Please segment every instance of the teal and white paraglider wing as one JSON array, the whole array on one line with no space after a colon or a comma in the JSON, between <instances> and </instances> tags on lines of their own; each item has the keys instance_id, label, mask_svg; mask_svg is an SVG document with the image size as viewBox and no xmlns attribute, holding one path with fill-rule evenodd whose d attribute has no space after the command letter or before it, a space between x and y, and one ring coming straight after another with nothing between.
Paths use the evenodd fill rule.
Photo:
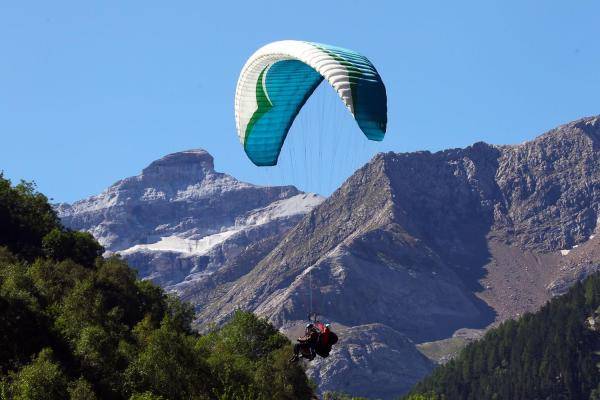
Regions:
<instances>
[{"instance_id":1,"label":"teal and white paraglider wing","mask_svg":"<svg viewBox=\"0 0 600 400\"><path fill-rule=\"evenodd\" d=\"M235 115L238 135L246 153L253 163L259 166L270 166L275 165L287 134L297 114L322 80L326 79L336 91L368 139L379 141L383 139L386 130L387 118L387 98L384 84L375 68L367 58L351 50L328 45L301 41L286 40L271 43L257 50L244 65L238 81L235 100Z\"/></svg>"}]
</instances>

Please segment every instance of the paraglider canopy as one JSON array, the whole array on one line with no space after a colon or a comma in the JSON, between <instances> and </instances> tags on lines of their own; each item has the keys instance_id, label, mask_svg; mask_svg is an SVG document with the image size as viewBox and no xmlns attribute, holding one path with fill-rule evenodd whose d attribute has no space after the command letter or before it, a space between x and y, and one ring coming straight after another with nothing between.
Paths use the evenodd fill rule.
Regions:
<instances>
[{"instance_id":1,"label":"paraglider canopy","mask_svg":"<svg viewBox=\"0 0 600 400\"><path fill-rule=\"evenodd\" d=\"M247 155L254 164L260 166L271 166L277 164L278 157L288 132L297 114L318 85L325 79L336 91L368 139L378 141L383 139L387 124L387 98L384 84L375 68L367 58L354 51L334 46L302 41L286 40L271 43L257 50L248 60L241 71L237 86L235 100L235 112L237 133Z\"/></svg>"}]
</instances>

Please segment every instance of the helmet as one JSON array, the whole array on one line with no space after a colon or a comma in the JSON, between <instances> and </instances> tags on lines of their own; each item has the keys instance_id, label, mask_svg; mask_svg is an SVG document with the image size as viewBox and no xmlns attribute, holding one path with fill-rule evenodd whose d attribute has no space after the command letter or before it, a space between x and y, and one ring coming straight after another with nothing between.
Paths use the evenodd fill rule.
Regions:
<instances>
[{"instance_id":1,"label":"helmet","mask_svg":"<svg viewBox=\"0 0 600 400\"><path fill-rule=\"evenodd\" d=\"M314 327L313 323L308 323L307 325L306 323L306 327L307 329L310 328Z\"/></svg>"}]
</instances>

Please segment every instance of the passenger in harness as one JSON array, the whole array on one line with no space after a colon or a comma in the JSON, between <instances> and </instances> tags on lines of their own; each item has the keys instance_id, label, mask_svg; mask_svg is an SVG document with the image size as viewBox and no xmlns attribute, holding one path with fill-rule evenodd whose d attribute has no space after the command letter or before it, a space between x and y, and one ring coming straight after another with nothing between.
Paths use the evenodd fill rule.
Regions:
<instances>
[{"instance_id":1,"label":"passenger in harness","mask_svg":"<svg viewBox=\"0 0 600 400\"><path fill-rule=\"evenodd\" d=\"M296 362L302 357L307 359L310 361L314 359L316 355L316 346L319 339L320 333L313 323L308 323L305 328L305 335L297 339L297 342L294 346L294 354L290 360L290 362Z\"/></svg>"},{"instance_id":2,"label":"passenger in harness","mask_svg":"<svg viewBox=\"0 0 600 400\"><path fill-rule=\"evenodd\" d=\"M328 357L334 344L337 343L338 339L337 335L330 330L330 324L324 324L318 321L314 323L310 323L306 325L305 334L303 337L297 339L297 342L294 346L294 354L290 361L291 362L297 362L302 357L312 361L317 354L324 358Z\"/></svg>"}]
</instances>

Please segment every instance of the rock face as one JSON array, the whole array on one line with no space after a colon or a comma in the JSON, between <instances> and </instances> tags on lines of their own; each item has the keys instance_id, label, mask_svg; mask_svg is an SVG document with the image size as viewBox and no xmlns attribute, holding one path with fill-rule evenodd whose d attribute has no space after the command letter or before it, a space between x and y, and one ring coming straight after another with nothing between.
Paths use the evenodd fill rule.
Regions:
<instances>
[{"instance_id":1,"label":"rock face","mask_svg":"<svg viewBox=\"0 0 600 400\"><path fill-rule=\"evenodd\" d=\"M340 334L339 350L335 351L327 359L317 358L309 371L309 375L322 391L341 391L347 393L365 392L365 383L369 381L369 391L368 396L374 398L398 398L398 393L408 391L414 382L420 379L431 370L431 362L415 349L414 343L404 335L382 324L368 324L347 328L335 326L336 332ZM401 359L402 363L397 362Z\"/></svg>"},{"instance_id":2,"label":"rock face","mask_svg":"<svg viewBox=\"0 0 600 400\"><path fill-rule=\"evenodd\" d=\"M316 310L326 319L350 328L374 324L399 333L415 343L447 339L459 328L482 329L500 321L535 309L576 280L597 269L600 262L600 251L593 240L600 203L600 117L583 119L557 128L528 143L514 146L494 146L479 142L465 149L454 149L436 153L379 154L350 178L331 197L314 209L286 234L280 242L246 274L198 288L189 287L181 294L199 304L198 323L225 320L235 308L247 308L265 316L288 333L296 332L308 309ZM349 342L341 342L334 359L310 365L310 371L323 388L352 389L354 395L373 396L376 389L384 399L400 393L432 367L426 363L399 349L394 377L371 384L374 371L391 370L378 356L366 361L349 353ZM354 341L352 345L368 353L366 342ZM346 372L339 374L328 364L335 361Z\"/></svg>"},{"instance_id":3,"label":"rock face","mask_svg":"<svg viewBox=\"0 0 600 400\"><path fill-rule=\"evenodd\" d=\"M140 175L119 181L100 194L70 205L62 204L56 208L64 224L70 228L90 231L109 252L119 252L145 278L149 278L164 286L181 284L212 273L232 259L241 256L249 247L270 246L268 238L281 235L297 223L303 214L322 201L320 196L302 193L293 187L263 187L241 182L230 176L215 171L212 155L203 150L192 150L168 155L145 168Z\"/></svg>"},{"instance_id":4,"label":"rock face","mask_svg":"<svg viewBox=\"0 0 600 400\"><path fill-rule=\"evenodd\" d=\"M600 117L592 117L566 124L522 145L500 146L477 143L465 149L454 149L435 153L379 154L354 174L335 193L302 217L253 225L263 212L271 213L280 203L307 197L290 188L258 188L235 181L239 189L270 194L267 201L257 194L252 206L216 204L201 196L189 197L188 208L215 207L215 220L209 223L199 217L179 218L178 223L158 221L163 215L181 216L177 202L179 190L185 193L202 192L202 183L194 190L179 188L164 195L171 200L149 207L152 224L140 216L141 208L121 206L111 211L123 221L136 222L134 233L97 216L98 205L112 202L111 189L84 204L60 208L65 222L72 227L88 229L118 250L138 254L132 264L196 304L198 328L225 321L236 308L248 309L266 317L291 337L299 334L308 311L318 312L325 320L332 321L341 339L329 358L312 363L308 371L322 390L342 390L361 396L395 398L431 370L434 364L416 351L416 344L450 339L456 331L484 329L503 320L535 309L582 277L600 268L600 250L596 236L600 198ZM177 257L153 261L146 251L172 245L168 238L176 232L204 247L204 238L217 241L197 271ZM243 233L221 238L237 226L243 226ZM160 199L163 189L149 192L151 199ZM184 271L181 275L162 272L173 269ZM237 197L222 195L223 201ZM226 179L214 177L208 183Z\"/></svg>"}]
</instances>

